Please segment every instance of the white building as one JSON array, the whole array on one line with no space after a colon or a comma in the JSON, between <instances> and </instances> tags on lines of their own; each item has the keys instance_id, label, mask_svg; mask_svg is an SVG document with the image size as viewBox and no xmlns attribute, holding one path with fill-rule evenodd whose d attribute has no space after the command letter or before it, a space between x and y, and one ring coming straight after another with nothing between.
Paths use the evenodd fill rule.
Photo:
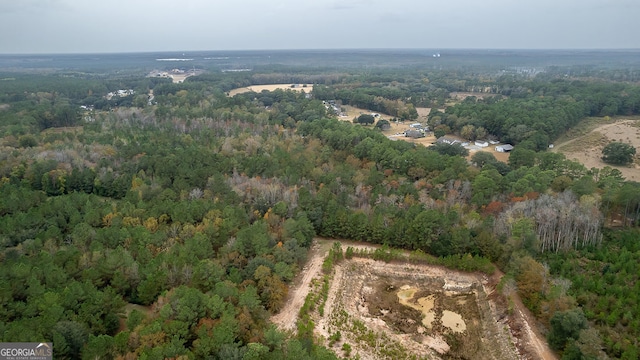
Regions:
<instances>
[{"instance_id":1,"label":"white building","mask_svg":"<svg viewBox=\"0 0 640 360\"><path fill-rule=\"evenodd\" d=\"M498 152L504 153L505 152L509 152L515 148L511 145L509 144L505 144L503 145L499 145L495 147L495 150Z\"/></svg>"}]
</instances>

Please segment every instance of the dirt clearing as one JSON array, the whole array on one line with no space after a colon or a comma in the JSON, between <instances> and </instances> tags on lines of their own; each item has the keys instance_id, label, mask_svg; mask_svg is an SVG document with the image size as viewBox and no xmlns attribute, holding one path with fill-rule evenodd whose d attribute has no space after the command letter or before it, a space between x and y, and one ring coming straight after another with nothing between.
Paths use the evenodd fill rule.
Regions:
<instances>
[{"instance_id":1,"label":"dirt clearing","mask_svg":"<svg viewBox=\"0 0 640 360\"><path fill-rule=\"evenodd\" d=\"M613 166L605 163L601 160L602 154L602 149L609 143L614 141L626 143L631 145L638 149L640 148L640 119L618 119L611 123L609 119L603 118L602 121L607 123L594 127L587 133L576 135L576 136L556 145L552 151L562 153L569 159L577 161L583 164L587 169L596 168L601 168L608 166L618 169L627 180L640 181L640 167L637 156L633 164L628 166Z\"/></svg>"},{"instance_id":2,"label":"dirt clearing","mask_svg":"<svg viewBox=\"0 0 640 360\"><path fill-rule=\"evenodd\" d=\"M501 295L497 294L495 287L502 275L497 273L491 277L478 273L465 273L437 266L412 264L401 262L386 263L365 258L354 257L350 260L344 260L334 265L322 311L315 311L312 315L315 335L338 355L357 356L361 359L401 359L413 357L435 359L555 359L523 310L519 301L514 302L515 309L509 312ZM306 295L318 288L311 286L322 278L322 262L334 241L315 239L307 266L298 277L282 312L271 318L280 329L293 330ZM342 242L342 247L352 246L357 249L376 249L365 243Z\"/></svg>"}]
</instances>

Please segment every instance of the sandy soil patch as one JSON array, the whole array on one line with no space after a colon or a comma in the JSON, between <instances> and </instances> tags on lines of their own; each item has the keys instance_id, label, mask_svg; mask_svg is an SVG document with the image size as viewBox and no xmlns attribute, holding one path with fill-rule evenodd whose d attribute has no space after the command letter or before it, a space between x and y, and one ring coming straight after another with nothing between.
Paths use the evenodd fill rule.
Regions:
<instances>
[{"instance_id":1,"label":"sandy soil patch","mask_svg":"<svg viewBox=\"0 0 640 360\"><path fill-rule=\"evenodd\" d=\"M271 91L278 89L287 90L287 89L300 92L303 91L310 93L313 88L313 84L270 84L266 85L253 85L248 87L238 88L229 91L229 96L234 96L241 93L252 92L260 93L264 90Z\"/></svg>"},{"instance_id":2,"label":"sandy soil patch","mask_svg":"<svg viewBox=\"0 0 640 360\"><path fill-rule=\"evenodd\" d=\"M577 161L581 163L587 168L603 168L607 166L618 169L627 180L640 181L640 166L637 158L633 165L625 166L613 166L605 163L601 160L602 154L602 150L609 142L616 141L630 144L638 150L640 147L640 120L636 119L622 119L613 123L601 125L597 127L587 134L574 138L563 143L557 144L552 151L563 153L569 159Z\"/></svg>"},{"instance_id":3,"label":"sandy soil patch","mask_svg":"<svg viewBox=\"0 0 640 360\"><path fill-rule=\"evenodd\" d=\"M172 74L168 76L172 78L172 82L175 83L180 83L184 82L184 80L190 76L192 76L192 74L188 74L184 73L186 74Z\"/></svg>"},{"instance_id":4,"label":"sandy soil patch","mask_svg":"<svg viewBox=\"0 0 640 360\"><path fill-rule=\"evenodd\" d=\"M343 355L342 345L346 343L353 349L350 356L357 356L361 359L389 359L408 358L413 355L433 359L451 358L496 359L556 359L532 324L533 320L515 294L514 311L508 314L506 300L494 290L502 275L498 272L490 277L475 273L464 273L436 266L410 264L401 262L386 263L369 259L356 258L335 264L322 317L317 311L312 315L315 325L315 334L338 355ZM309 294L314 278L321 279L321 263L332 244L332 240L315 239L306 269L298 277L282 312L273 316L272 321L281 329L292 330L305 297ZM360 249L376 249L370 244L342 241L343 249L350 246ZM430 327L424 324L425 313L430 313L428 320ZM341 335L335 340L338 331Z\"/></svg>"},{"instance_id":5,"label":"sandy soil patch","mask_svg":"<svg viewBox=\"0 0 640 360\"><path fill-rule=\"evenodd\" d=\"M489 151L496 157L497 160L502 162L504 163L508 163L510 153L498 152L494 150L491 150L493 151Z\"/></svg>"},{"instance_id":6,"label":"sandy soil patch","mask_svg":"<svg viewBox=\"0 0 640 360\"><path fill-rule=\"evenodd\" d=\"M421 122L423 121L426 122L431 111L431 108L428 108L416 107L416 110L418 114L418 121Z\"/></svg>"},{"instance_id":7,"label":"sandy soil patch","mask_svg":"<svg viewBox=\"0 0 640 360\"><path fill-rule=\"evenodd\" d=\"M428 355L433 358L516 359L517 355L509 334L498 322L497 316L490 311L486 302L479 303L481 298L485 299L482 275L466 274L433 266L415 265L399 263L387 263L366 259L355 258L336 267L337 274L331 287L337 287L336 296L332 299L331 310L318 323L318 333L327 338L338 331L363 359L404 358L413 355ZM364 324L366 329L358 328L358 324ZM414 290L408 295L405 290Z\"/></svg>"},{"instance_id":8,"label":"sandy soil patch","mask_svg":"<svg viewBox=\"0 0 640 360\"><path fill-rule=\"evenodd\" d=\"M296 278L289 291L287 300L284 306L280 312L272 317L271 321L283 330L292 331L296 328L296 323L299 311L303 304L305 299L311 288L311 283L314 278L320 276L322 263L330 246L330 242L322 242L314 241L309 254L309 258L306 265L302 269L300 273Z\"/></svg>"}]
</instances>

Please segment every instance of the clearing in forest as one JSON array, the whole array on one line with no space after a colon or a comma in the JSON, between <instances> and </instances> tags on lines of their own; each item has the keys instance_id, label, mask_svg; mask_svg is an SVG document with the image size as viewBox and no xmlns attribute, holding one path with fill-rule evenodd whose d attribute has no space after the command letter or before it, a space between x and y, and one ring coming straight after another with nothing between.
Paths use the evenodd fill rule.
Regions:
<instances>
[{"instance_id":1,"label":"clearing in forest","mask_svg":"<svg viewBox=\"0 0 640 360\"><path fill-rule=\"evenodd\" d=\"M628 166L615 166L604 163L601 159L604 146L613 141L626 143L635 147L640 154L640 118L624 118L614 119L607 117L602 118L591 118L584 120L584 124L576 128L569 131L554 148L553 151L562 153L569 159L577 161L583 164L587 169L596 168L601 168L608 166L618 169L627 180L640 181L640 166L637 155L634 163Z\"/></svg>"},{"instance_id":2,"label":"clearing in forest","mask_svg":"<svg viewBox=\"0 0 640 360\"><path fill-rule=\"evenodd\" d=\"M388 359L411 358L448 359L454 358L483 359L537 359L552 360L556 357L549 350L520 301L516 298L509 309L503 296L497 294L496 287L502 274L498 272L490 277L480 273L465 273L437 266L394 261L389 263L356 257L335 263L331 275L323 276L321 264L333 241L316 239L307 265L299 276L282 311L272 317L272 321L283 330L294 330L300 309L310 293L320 301L311 314L316 337L338 355L357 356L361 359ZM343 242L343 251L348 245L358 250L375 250L370 244Z\"/></svg>"},{"instance_id":3,"label":"clearing in forest","mask_svg":"<svg viewBox=\"0 0 640 360\"><path fill-rule=\"evenodd\" d=\"M254 92L259 93L265 90L269 91L273 91L279 89L284 90L303 91L310 93L313 88L313 84L269 84L265 85L252 85L247 87L237 88L230 91L228 95L232 97L237 94L249 92Z\"/></svg>"},{"instance_id":4,"label":"clearing in forest","mask_svg":"<svg viewBox=\"0 0 640 360\"><path fill-rule=\"evenodd\" d=\"M387 120L390 124L390 128L381 132L391 140L400 140L420 144L428 147L434 144L437 140L432 132L427 132L426 137L418 138L406 137L404 134L405 131L411 129L409 124L416 123L420 123L426 126L428 116L432 108L416 108L419 115L418 120L404 121L392 121L393 117L387 114L380 113L377 121L382 120ZM347 105L342 105L341 108L344 109L344 115L339 117L339 120L351 122L360 115L373 113L373 111L368 110ZM493 154L496 159L501 162L508 163L510 153L505 153L497 152L494 145L480 150L476 149L469 149L468 161L478 151L484 151ZM461 142L468 142L468 141L458 137ZM451 135L446 136L457 138ZM439 110L444 111L444 109Z\"/></svg>"},{"instance_id":5,"label":"clearing in forest","mask_svg":"<svg viewBox=\"0 0 640 360\"><path fill-rule=\"evenodd\" d=\"M390 128L381 132L391 140L401 140L421 144L427 147L435 143L436 139L431 132L423 138L415 138L405 137L404 132L410 128L410 124L418 122L425 126L430 108L417 108L419 116L418 120L397 121L393 121L393 116L379 112L376 121L385 120L389 121ZM352 122L352 120L363 114L371 114L375 112L373 111L348 105L342 105L341 107L344 111L343 115L337 118L342 121ZM373 128L373 125L369 127Z\"/></svg>"}]
</instances>

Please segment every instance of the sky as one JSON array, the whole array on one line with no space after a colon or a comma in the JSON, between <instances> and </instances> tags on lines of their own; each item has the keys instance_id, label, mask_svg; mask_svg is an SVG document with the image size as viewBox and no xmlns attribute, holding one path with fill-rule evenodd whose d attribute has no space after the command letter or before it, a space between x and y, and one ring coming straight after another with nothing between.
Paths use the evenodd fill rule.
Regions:
<instances>
[{"instance_id":1,"label":"sky","mask_svg":"<svg viewBox=\"0 0 640 360\"><path fill-rule=\"evenodd\" d=\"M0 0L0 54L145 52L152 51L317 49L379 49L383 48L456 49L640 49L640 0L344 0L60 0Z\"/></svg>"}]
</instances>

